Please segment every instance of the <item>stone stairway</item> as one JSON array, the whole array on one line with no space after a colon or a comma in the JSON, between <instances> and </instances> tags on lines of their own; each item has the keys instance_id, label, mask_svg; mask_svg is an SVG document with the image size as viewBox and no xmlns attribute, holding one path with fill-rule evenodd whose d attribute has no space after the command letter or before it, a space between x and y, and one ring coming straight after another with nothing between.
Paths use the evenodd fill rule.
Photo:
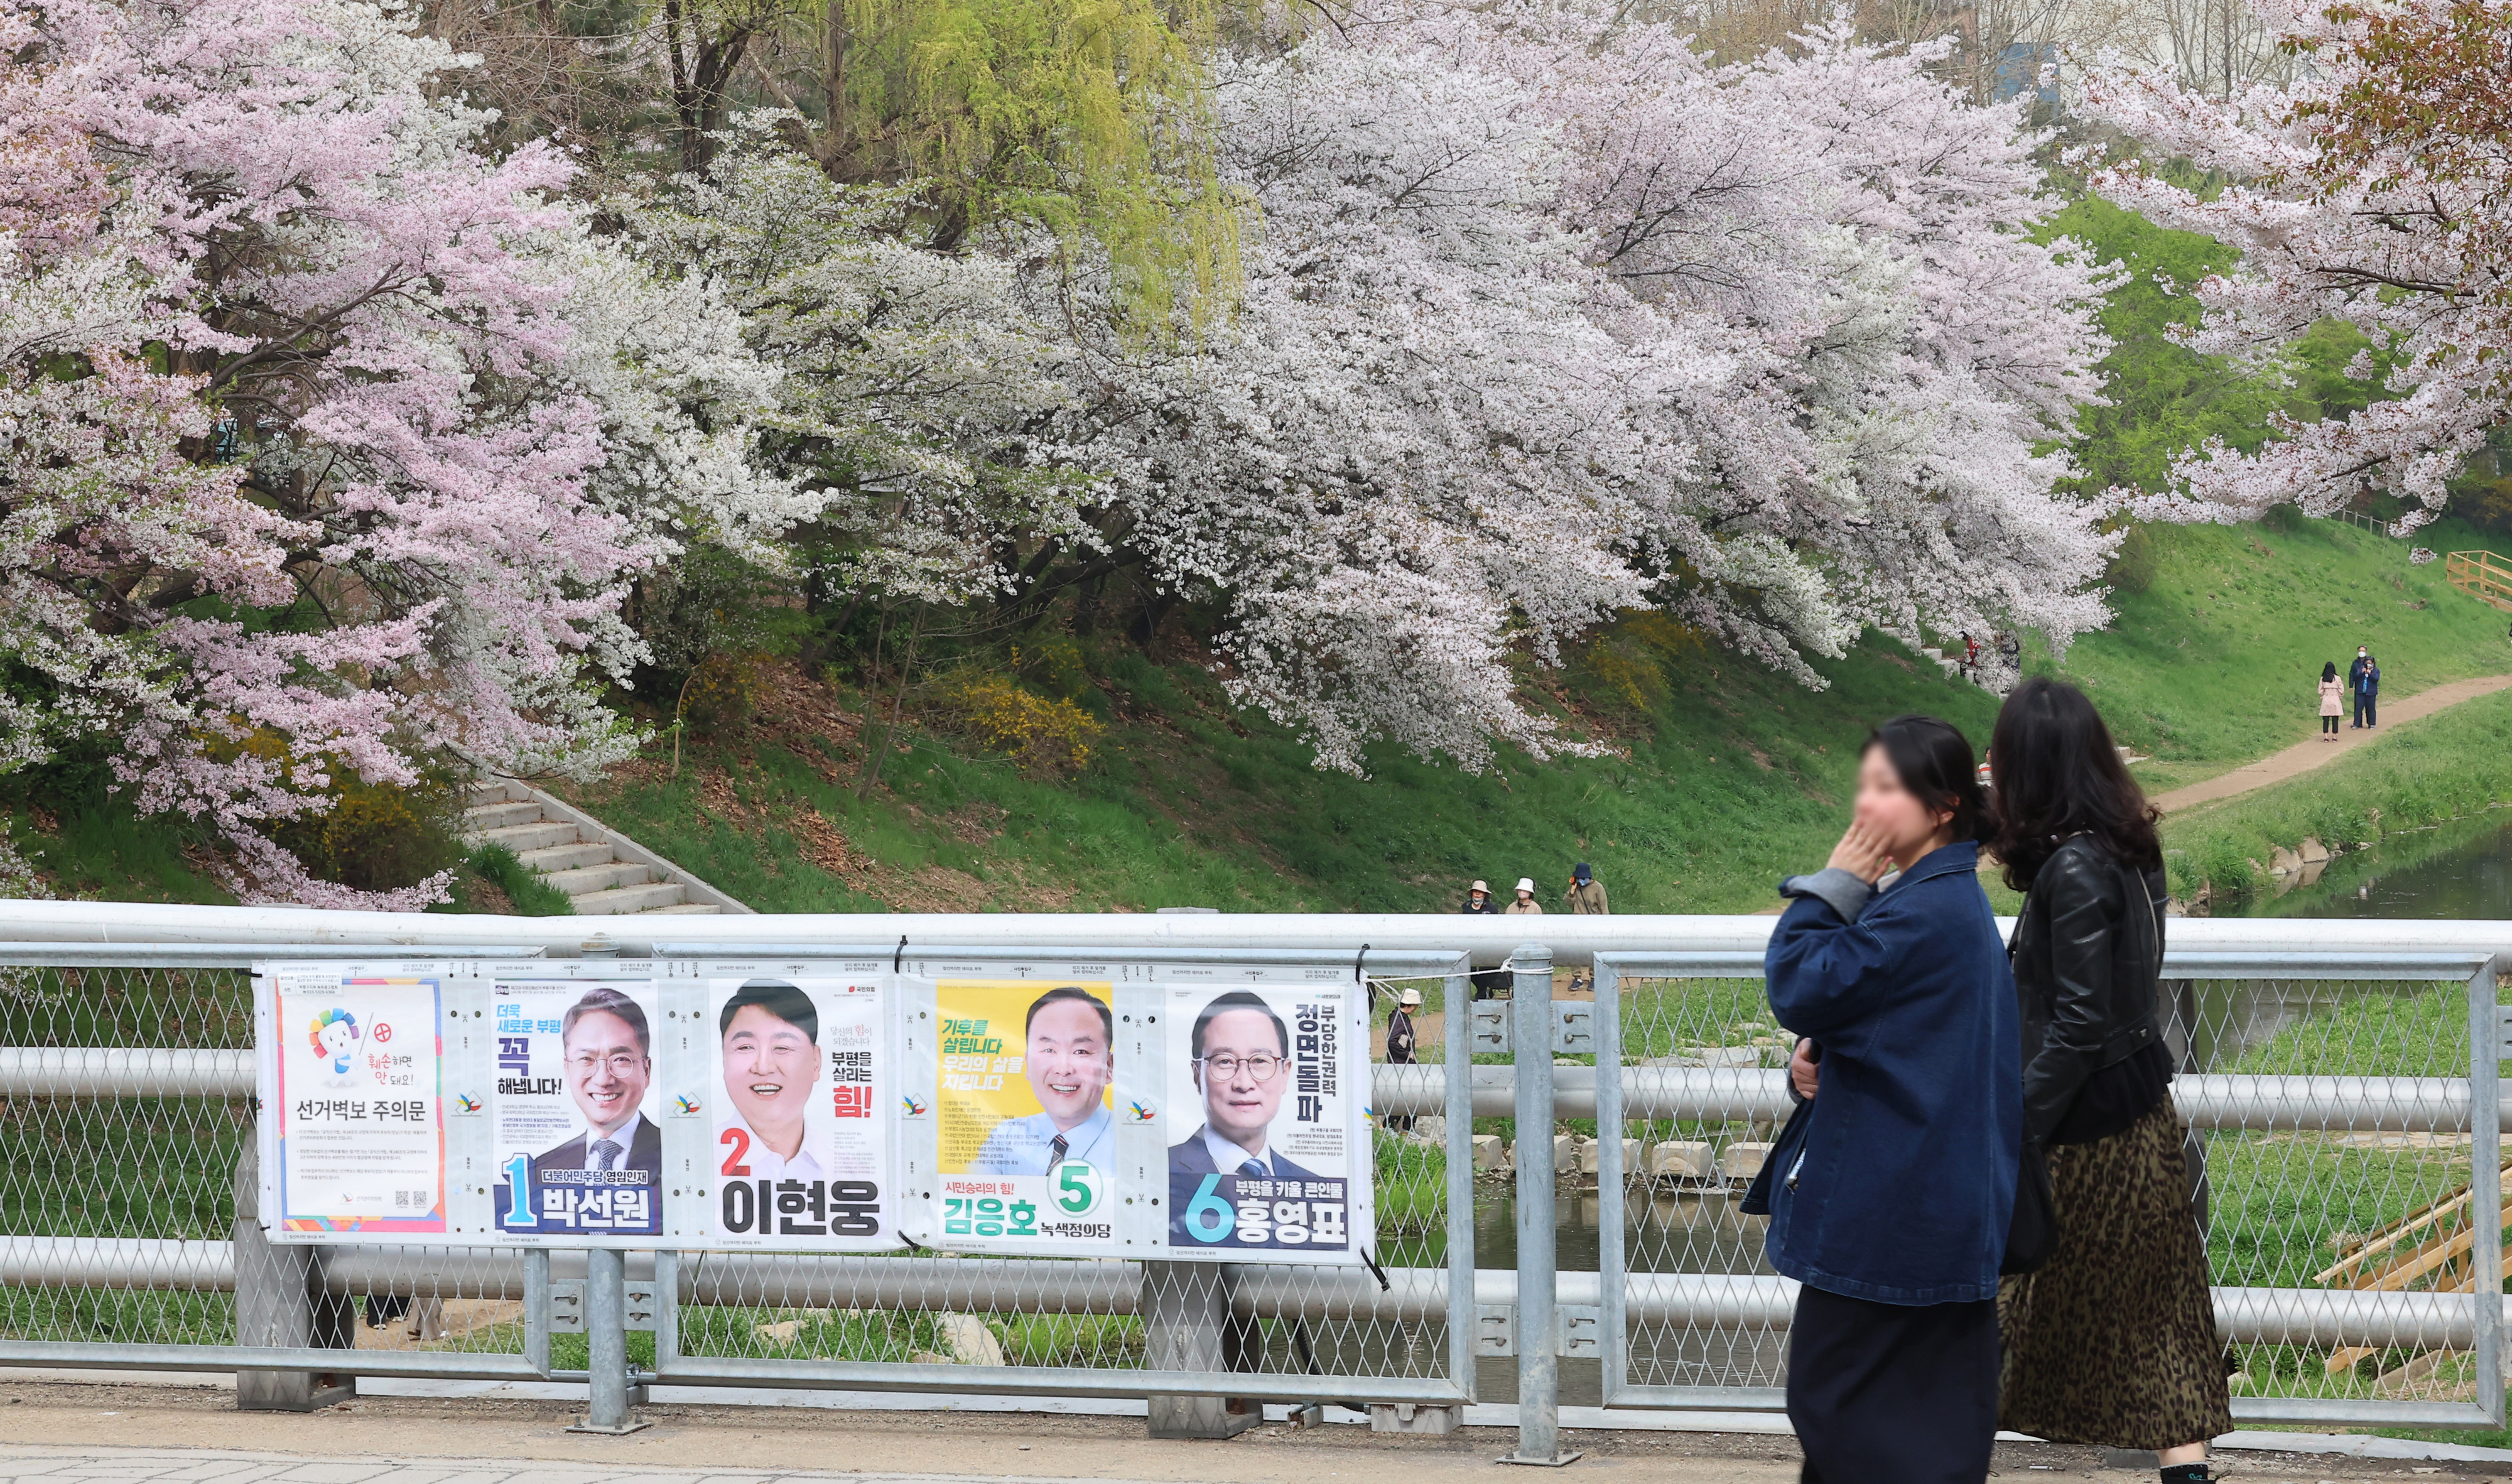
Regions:
<instances>
[{"instance_id":1,"label":"stone stairway","mask_svg":"<svg viewBox=\"0 0 2512 1484\"><path fill-rule=\"evenodd\" d=\"M465 839L472 843L502 843L568 895L579 916L656 915L703 915L752 912L749 908L552 796L513 779L488 778L474 788L465 815Z\"/></svg>"}]
</instances>

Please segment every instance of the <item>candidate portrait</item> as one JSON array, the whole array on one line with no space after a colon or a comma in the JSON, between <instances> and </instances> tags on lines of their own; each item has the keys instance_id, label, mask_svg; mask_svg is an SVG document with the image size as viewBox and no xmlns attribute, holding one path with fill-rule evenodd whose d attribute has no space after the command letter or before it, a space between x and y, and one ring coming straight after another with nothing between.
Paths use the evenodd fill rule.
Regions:
<instances>
[{"instance_id":1,"label":"candidate portrait","mask_svg":"<svg viewBox=\"0 0 2512 1484\"><path fill-rule=\"evenodd\" d=\"M718 1142L726 1173L767 1178L827 1179L809 1137L813 1096L825 1060L818 1042L818 1011L808 995L797 986L780 980L755 979L743 983L726 1001L718 1017L725 1094L735 1118L719 1127Z\"/></svg>"},{"instance_id":2,"label":"candidate portrait","mask_svg":"<svg viewBox=\"0 0 2512 1484\"><path fill-rule=\"evenodd\" d=\"M1196 1133L1169 1149L1168 1168L1172 1177L1221 1174L1251 1178L1318 1179L1271 1147L1270 1128L1291 1078L1288 1026L1259 995L1236 990L1209 1000L1194 1024L1190 1043L1193 1077L1202 1104L1202 1121Z\"/></svg>"},{"instance_id":3,"label":"candidate portrait","mask_svg":"<svg viewBox=\"0 0 2512 1484\"><path fill-rule=\"evenodd\" d=\"M649 1173L648 1185L659 1184L661 1162L660 1130L641 1110L651 1079L650 1034L645 1011L625 993L606 987L589 990L563 1017L561 1037L565 1085L586 1126L585 1132L536 1157L537 1170L642 1170Z\"/></svg>"},{"instance_id":4,"label":"candidate portrait","mask_svg":"<svg viewBox=\"0 0 2512 1484\"><path fill-rule=\"evenodd\" d=\"M1114 1020L1108 1003L1078 986L1052 988L1030 1004L1025 1019L1024 1074L1042 1112L998 1122L966 1169L971 1175L1044 1176L1068 1161L1106 1167L1113 1117L1105 1097L1113 1073Z\"/></svg>"}]
</instances>

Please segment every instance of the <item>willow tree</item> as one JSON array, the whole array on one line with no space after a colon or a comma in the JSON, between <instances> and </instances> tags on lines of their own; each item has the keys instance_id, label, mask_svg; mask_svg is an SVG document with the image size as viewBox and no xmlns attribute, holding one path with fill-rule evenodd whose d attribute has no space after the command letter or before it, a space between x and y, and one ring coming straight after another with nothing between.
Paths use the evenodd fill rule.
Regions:
<instances>
[{"instance_id":1,"label":"willow tree","mask_svg":"<svg viewBox=\"0 0 2512 1484\"><path fill-rule=\"evenodd\" d=\"M1216 42L1213 13L1195 0L667 0L662 14L684 169L703 170L720 146L726 118L754 79L758 100L792 109L791 140L841 184L913 184L929 221L928 249L952 254L988 228L1043 232L1068 254L1103 265L1116 282L1115 307L1132 330L1153 332L1203 314L1237 280L1237 211L1215 167L1207 63Z\"/></svg>"}]
</instances>

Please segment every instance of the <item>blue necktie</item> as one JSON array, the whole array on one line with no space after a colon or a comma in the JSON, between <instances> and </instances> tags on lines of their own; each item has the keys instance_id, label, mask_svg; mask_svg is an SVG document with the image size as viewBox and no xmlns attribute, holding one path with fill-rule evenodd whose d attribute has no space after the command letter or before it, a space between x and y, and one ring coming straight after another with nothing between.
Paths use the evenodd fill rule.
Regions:
<instances>
[{"instance_id":1,"label":"blue necktie","mask_svg":"<svg viewBox=\"0 0 2512 1484\"><path fill-rule=\"evenodd\" d=\"M599 1158L598 1171L608 1171L615 1168L616 1161L622 1152L621 1146L613 1141L606 1139L596 1143L593 1148Z\"/></svg>"},{"instance_id":2,"label":"blue necktie","mask_svg":"<svg viewBox=\"0 0 2512 1484\"><path fill-rule=\"evenodd\" d=\"M1270 1172L1261 1160L1251 1157L1241 1162L1237 1171L1242 1177L1259 1178L1269 1178Z\"/></svg>"}]
</instances>

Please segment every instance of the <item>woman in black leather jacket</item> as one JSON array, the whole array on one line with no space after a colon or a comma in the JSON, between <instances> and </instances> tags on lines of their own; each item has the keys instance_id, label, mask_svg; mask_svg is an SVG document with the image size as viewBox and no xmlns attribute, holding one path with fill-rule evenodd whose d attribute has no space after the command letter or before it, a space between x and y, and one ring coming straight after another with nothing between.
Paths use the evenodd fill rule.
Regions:
<instances>
[{"instance_id":1,"label":"woman in black leather jacket","mask_svg":"<svg viewBox=\"0 0 2512 1484\"><path fill-rule=\"evenodd\" d=\"M2154 812L2125 769L2098 712L2076 688L2037 677L2021 684L2004 704L1991 740L1993 850L2011 886L2027 893L2010 948L2021 1004L2024 1138L2046 1153L2058 1240L2043 1268L2004 1281L1999 1302L2004 1355L2000 1426L2049 1439L2158 1451L2164 1484L2211 1479L2205 1445L2232 1427L2202 1237L2188 1204L2182 1130L2169 1094L2175 1065L2161 1035L2157 996L2163 949L2165 884Z\"/></svg>"}]
</instances>

